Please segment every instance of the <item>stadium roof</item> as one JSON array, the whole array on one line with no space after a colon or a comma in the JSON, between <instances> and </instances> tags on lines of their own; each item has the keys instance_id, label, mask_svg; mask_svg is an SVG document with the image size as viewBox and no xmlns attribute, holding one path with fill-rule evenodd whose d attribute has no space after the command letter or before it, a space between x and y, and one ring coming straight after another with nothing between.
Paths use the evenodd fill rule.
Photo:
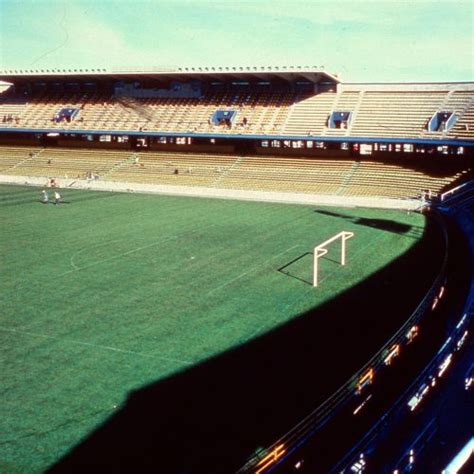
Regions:
<instances>
[{"instance_id":1,"label":"stadium roof","mask_svg":"<svg viewBox=\"0 0 474 474\"><path fill-rule=\"evenodd\" d=\"M163 67L132 69L121 68L117 69L96 68L88 69L84 68L40 69L10 69L0 71L0 81L15 83L20 79L29 81L34 80L84 81L133 80L154 80L166 82L172 80L180 81L194 79L200 80L235 81L268 81L281 80L291 82L299 80L306 80L314 83L323 82L331 82L336 83L340 82L336 75L326 72L323 67L311 66L277 66L261 67L223 66L221 67Z\"/></svg>"}]
</instances>

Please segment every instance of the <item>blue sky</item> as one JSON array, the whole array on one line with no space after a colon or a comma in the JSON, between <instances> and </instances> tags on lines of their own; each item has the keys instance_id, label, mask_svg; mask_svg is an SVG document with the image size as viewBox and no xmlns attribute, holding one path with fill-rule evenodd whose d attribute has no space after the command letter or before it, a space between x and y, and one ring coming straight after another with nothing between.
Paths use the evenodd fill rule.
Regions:
<instances>
[{"instance_id":1,"label":"blue sky","mask_svg":"<svg viewBox=\"0 0 474 474\"><path fill-rule=\"evenodd\" d=\"M443 81L474 80L474 0L296 0L292 1L182 0L169 1L153 0L0 0L0 68L91 67L190 66L276 66L309 65L324 66L328 71L338 73L346 81Z\"/></svg>"}]
</instances>

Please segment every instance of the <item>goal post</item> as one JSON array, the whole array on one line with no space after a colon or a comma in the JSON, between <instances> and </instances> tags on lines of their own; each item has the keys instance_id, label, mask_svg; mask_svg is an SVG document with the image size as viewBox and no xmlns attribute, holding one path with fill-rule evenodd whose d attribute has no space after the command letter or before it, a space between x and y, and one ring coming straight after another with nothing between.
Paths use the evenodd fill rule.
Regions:
<instances>
[{"instance_id":1,"label":"goal post","mask_svg":"<svg viewBox=\"0 0 474 474\"><path fill-rule=\"evenodd\" d=\"M327 254L328 250L326 247L331 243L341 238L341 265L344 266L346 262L346 241L354 236L353 232L346 231L342 231L324 242L314 247L313 254L313 287L318 287L318 262L319 258Z\"/></svg>"}]
</instances>

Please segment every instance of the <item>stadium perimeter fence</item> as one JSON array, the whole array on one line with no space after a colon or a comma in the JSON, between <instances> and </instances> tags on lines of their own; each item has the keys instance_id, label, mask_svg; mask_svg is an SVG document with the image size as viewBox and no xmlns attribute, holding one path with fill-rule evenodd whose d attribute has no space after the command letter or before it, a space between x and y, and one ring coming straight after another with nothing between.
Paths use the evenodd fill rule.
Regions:
<instances>
[{"instance_id":1,"label":"stadium perimeter fence","mask_svg":"<svg viewBox=\"0 0 474 474\"><path fill-rule=\"evenodd\" d=\"M368 371L372 370L373 378L377 378L377 374L387 369L385 361L389 349L396 345L404 345L407 341L407 334L411 329L419 324L424 317L429 315L435 308L444 291L444 287L446 283L446 274L449 251L449 243L447 230L441 215L434 213L433 215L442 229L445 248L443 260L439 271L433 283L417 307L406 321L400 328L366 364L349 378L339 389L298 424L283 436L267 448L250 458L244 466L238 470L238 474L256 473L261 474L272 470L291 454L301 447L325 425L331 420L332 416L353 401L356 394L357 385L361 379Z\"/></svg>"},{"instance_id":2,"label":"stadium perimeter fence","mask_svg":"<svg viewBox=\"0 0 474 474\"><path fill-rule=\"evenodd\" d=\"M462 312L462 316L434 356L422 371L403 392L398 399L379 421L371 428L369 432L340 459L330 472L335 473L343 472L344 468L353 464L361 457L359 453L375 451L377 444L377 437L384 428L387 420L393 420L399 412L405 409L412 394L416 392L417 387L422 386L423 382L427 383L434 379L434 374L446 360L446 358L460 350L464 344L468 332L467 328L471 327L474 314L474 282L473 280ZM474 206L474 179L441 195L438 206L445 211L450 211L449 207L454 208L455 214L458 209L467 206ZM474 250L474 238L470 238L470 248ZM471 228L464 228L464 232L471 232Z\"/></svg>"}]
</instances>

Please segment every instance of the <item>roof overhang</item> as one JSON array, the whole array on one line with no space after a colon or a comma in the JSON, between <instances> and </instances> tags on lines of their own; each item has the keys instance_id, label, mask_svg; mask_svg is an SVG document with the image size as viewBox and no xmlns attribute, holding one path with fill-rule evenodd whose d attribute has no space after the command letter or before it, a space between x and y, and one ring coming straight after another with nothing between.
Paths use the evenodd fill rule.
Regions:
<instances>
[{"instance_id":1,"label":"roof overhang","mask_svg":"<svg viewBox=\"0 0 474 474\"><path fill-rule=\"evenodd\" d=\"M224 67L192 67L123 69L106 69L102 68L90 69L81 68L49 69L9 69L0 71L0 81L12 83L38 81L78 82L95 81L127 81L154 80L159 82L199 80L204 81L281 81L292 82L301 80L315 83L324 82L340 83L337 76L326 71L322 67L308 66L256 67L228 66Z\"/></svg>"}]
</instances>

